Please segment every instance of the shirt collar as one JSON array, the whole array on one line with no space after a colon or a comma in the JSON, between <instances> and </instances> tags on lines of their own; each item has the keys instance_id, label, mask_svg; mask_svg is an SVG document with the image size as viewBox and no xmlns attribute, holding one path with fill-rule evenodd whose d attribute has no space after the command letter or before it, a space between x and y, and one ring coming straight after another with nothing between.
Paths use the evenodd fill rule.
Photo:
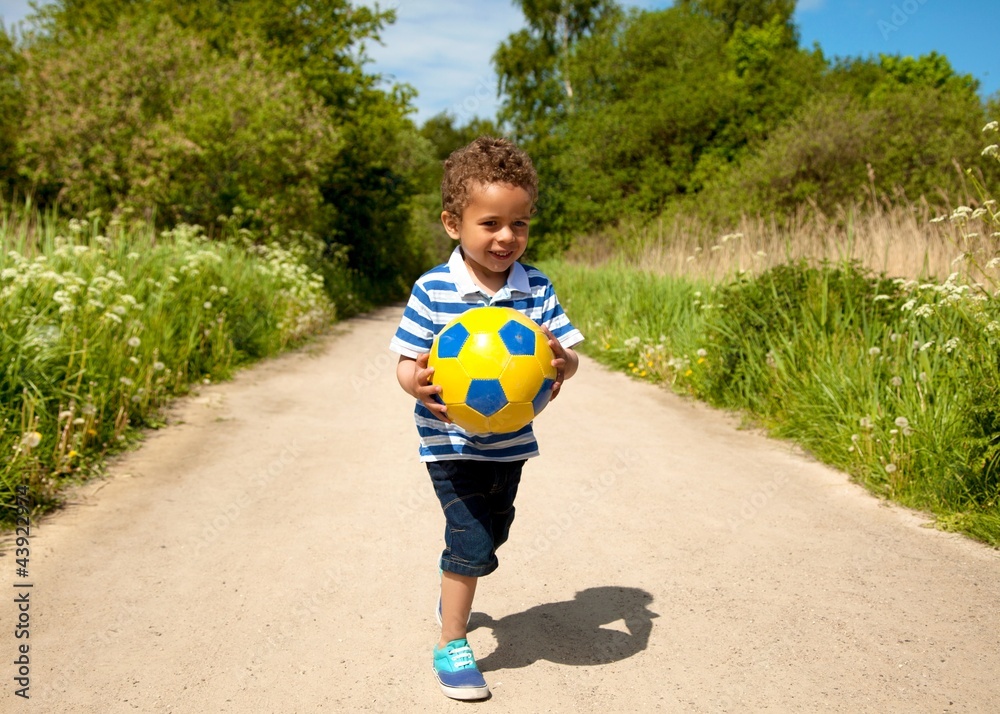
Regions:
<instances>
[{"instance_id":1,"label":"shirt collar","mask_svg":"<svg viewBox=\"0 0 1000 714\"><path fill-rule=\"evenodd\" d=\"M486 294L473 280L465 263L459 246L454 249L448 261L448 267L454 281L457 291L463 296ZM509 297L516 293L531 295L530 286L526 270L519 262L515 261L510 270L505 286L493 296L494 300Z\"/></svg>"}]
</instances>

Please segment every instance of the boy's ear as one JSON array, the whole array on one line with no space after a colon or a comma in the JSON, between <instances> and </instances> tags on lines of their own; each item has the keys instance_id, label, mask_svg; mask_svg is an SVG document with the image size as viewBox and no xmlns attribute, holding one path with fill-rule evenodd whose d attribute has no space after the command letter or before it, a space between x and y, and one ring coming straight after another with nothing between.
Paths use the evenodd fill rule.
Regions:
<instances>
[{"instance_id":1,"label":"boy's ear","mask_svg":"<svg viewBox=\"0 0 1000 714\"><path fill-rule=\"evenodd\" d=\"M441 214L441 221L447 233L452 239L457 240L460 238L460 218L454 214L448 211L443 211Z\"/></svg>"}]
</instances>

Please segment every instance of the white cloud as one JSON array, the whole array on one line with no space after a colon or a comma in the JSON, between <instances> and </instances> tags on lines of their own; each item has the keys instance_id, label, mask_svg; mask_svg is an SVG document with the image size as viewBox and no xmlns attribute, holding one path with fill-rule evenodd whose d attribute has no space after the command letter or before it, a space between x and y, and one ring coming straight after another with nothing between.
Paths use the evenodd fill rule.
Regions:
<instances>
[{"instance_id":1,"label":"white cloud","mask_svg":"<svg viewBox=\"0 0 1000 714\"><path fill-rule=\"evenodd\" d=\"M405 0L392 5L381 5L396 9L397 21L382 32L383 46L369 45L366 52L374 60L369 69L385 75L387 79L411 84L418 90L418 96L414 103L418 109L415 119L420 122L442 111L450 111L461 125L475 116L492 117L497 113L496 75L491 63L491 57L501 42L525 25L520 9L509 0L494 0L472 3L455 0Z\"/></svg>"}]
</instances>

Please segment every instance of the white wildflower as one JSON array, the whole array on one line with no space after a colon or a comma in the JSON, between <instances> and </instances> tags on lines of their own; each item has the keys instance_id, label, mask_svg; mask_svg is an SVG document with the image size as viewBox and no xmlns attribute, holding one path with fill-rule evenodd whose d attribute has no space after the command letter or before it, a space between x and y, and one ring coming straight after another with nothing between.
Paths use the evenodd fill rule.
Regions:
<instances>
[{"instance_id":1,"label":"white wildflower","mask_svg":"<svg viewBox=\"0 0 1000 714\"><path fill-rule=\"evenodd\" d=\"M957 337L953 337L944 344L944 348L947 353L952 353L958 346L961 340Z\"/></svg>"},{"instance_id":2,"label":"white wildflower","mask_svg":"<svg viewBox=\"0 0 1000 714\"><path fill-rule=\"evenodd\" d=\"M866 416L859 419L859 425L864 429L869 429L869 430L873 428L873 422L870 417Z\"/></svg>"},{"instance_id":3,"label":"white wildflower","mask_svg":"<svg viewBox=\"0 0 1000 714\"><path fill-rule=\"evenodd\" d=\"M1000 158L1000 148L997 144L993 144L986 147L982 150L981 155L985 157L993 157Z\"/></svg>"},{"instance_id":4,"label":"white wildflower","mask_svg":"<svg viewBox=\"0 0 1000 714\"><path fill-rule=\"evenodd\" d=\"M207 310L212 308L212 304L210 301L206 301L203 305L204 309L206 309Z\"/></svg>"},{"instance_id":5,"label":"white wildflower","mask_svg":"<svg viewBox=\"0 0 1000 714\"><path fill-rule=\"evenodd\" d=\"M132 336L134 337L129 338L127 342L128 346L135 348L139 347L141 343L141 339L136 336Z\"/></svg>"},{"instance_id":6,"label":"white wildflower","mask_svg":"<svg viewBox=\"0 0 1000 714\"><path fill-rule=\"evenodd\" d=\"M901 386L903 382L901 377L897 376L893 376L890 381L891 385L897 387Z\"/></svg>"},{"instance_id":7,"label":"white wildflower","mask_svg":"<svg viewBox=\"0 0 1000 714\"><path fill-rule=\"evenodd\" d=\"M996 119L987 123L982 129L982 133L986 133L990 131L1000 131L1000 123Z\"/></svg>"},{"instance_id":8,"label":"white wildflower","mask_svg":"<svg viewBox=\"0 0 1000 714\"><path fill-rule=\"evenodd\" d=\"M133 380L127 377L123 376L119 380L121 384L127 387L133 385Z\"/></svg>"},{"instance_id":9,"label":"white wildflower","mask_svg":"<svg viewBox=\"0 0 1000 714\"><path fill-rule=\"evenodd\" d=\"M902 429L909 427L909 422L907 418L902 416L898 416L894 421L894 424L898 427Z\"/></svg>"},{"instance_id":10,"label":"white wildflower","mask_svg":"<svg viewBox=\"0 0 1000 714\"><path fill-rule=\"evenodd\" d=\"M872 356L877 356L881 353L881 349L878 347L873 347L868 350L869 355Z\"/></svg>"},{"instance_id":11,"label":"white wildflower","mask_svg":"<svg viewBox=\"0 0 1000 714\"><path fill-rule=\"evenodd\" d=\"M29 449L32 449L36 447L40 444L42 437L41 433L34 431L23 434L21 441L21 445Z\"/></svg>"},{"instance_id":12,"label":"white wildflower","mask_svg":"<svg viewBox=\"0 0 1000 714\"><path fill-rule=\"evenodd\" d=\"M893 463L887 463L884 468L886 472L891 474L897 470L897 466Z\"/></svg>"},{"instance_id":13,"label":"white wildflower","mask_svg":"<svg viewBox=\"0 0 1000 714\"><path fill-rule=\"evenodd\" d=\"M696 351L696 355L702 358L706 357L708 353L705 349L701 348Z\"/></svg>"}]
</instances>

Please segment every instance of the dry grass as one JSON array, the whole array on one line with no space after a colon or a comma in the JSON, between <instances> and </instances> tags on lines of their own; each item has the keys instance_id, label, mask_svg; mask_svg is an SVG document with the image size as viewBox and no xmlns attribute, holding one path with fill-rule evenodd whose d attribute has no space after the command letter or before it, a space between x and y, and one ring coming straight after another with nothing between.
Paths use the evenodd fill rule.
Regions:
<instances>
[{"instance_id":1,"label":"dry grass","mask_svg":"<svg viewBox=\"0 0 1000 714\"><path fill-rule=\"evenodd\" d=\"M1000 242L988 220L976 218L963 225L949 220L933 223L936 214L923 204L893 205L870 203L842 210L832 217L809 210L783 221L772 218L745 217L725 233L697 218L681 215L646 224L621 226L613 233L582 237L567 257L568 261L597 265L613 259L656 273L717 281L729 279L742 272L754 274L783 263L804 259L812 262L852 260L872 271L894 277L944 280L956 271L965 283L979 283L996 290L998 286L998 271L986 265L996 256Z\"/></svg>"}]
</instances>

